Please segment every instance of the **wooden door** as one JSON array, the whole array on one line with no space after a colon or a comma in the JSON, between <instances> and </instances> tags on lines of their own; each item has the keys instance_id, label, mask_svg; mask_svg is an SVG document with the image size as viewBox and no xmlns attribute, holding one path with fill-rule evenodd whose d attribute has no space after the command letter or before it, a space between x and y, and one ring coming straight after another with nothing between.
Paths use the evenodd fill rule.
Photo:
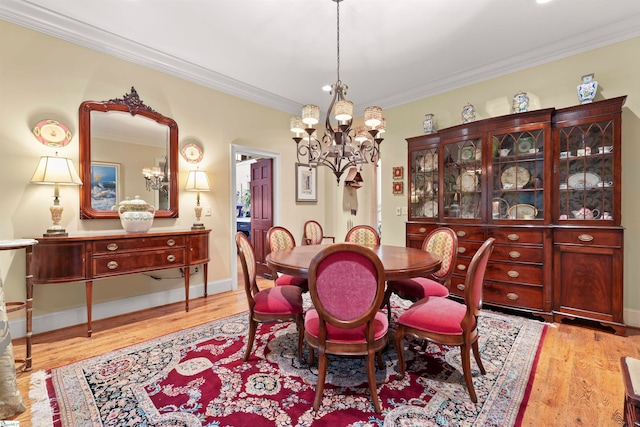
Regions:
<instances>
[{"instance_id":1,"label":"wooden door","mask_svg":"<svg viewBox=\"0 0 640 427\"><path fill-rule=\"evenodd\" d=\"M254 246L256 256L257 268L257 274L264 275L270 275L271 271L265 263L265 258L269 251L269 247L266 240L266 234L269 228L273 226L273 202L272 179L272 159L261 159L251 165L251 180L250 184L251 192L251 240Z\"/></svg>"}]
</instances>

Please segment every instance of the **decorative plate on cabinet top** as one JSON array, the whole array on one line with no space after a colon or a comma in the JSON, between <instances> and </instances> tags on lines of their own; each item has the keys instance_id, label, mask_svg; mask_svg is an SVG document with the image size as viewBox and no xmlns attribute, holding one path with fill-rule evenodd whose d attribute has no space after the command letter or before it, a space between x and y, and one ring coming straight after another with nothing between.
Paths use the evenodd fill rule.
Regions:
<instances>
[{"instance_id":1,"label":"decorative plate on cabinet top","mask_svg":"<svg viewBox=\"0 0 640 427\"><path fill-rule=\"evenodd\" d=\"M55 120L42 120L36 124L32 132L39 141L46 146L53 147L64 147L71 141L72 135L67 126Z\"/></svg>"},{"instance_id":2,"label":"decorative plate on cabinet top","mask_svg":"<svg viewBox=\"0 0 640 427\"><path fill-rule=\"evenodd\" d=\"M576 189L581 190L588 189L593 187L598 186L601 180L600 176L594 173L590 172L585 172L583 173L577 173L572 175L568 177L567 182L568 186Z\"/></svg>"},{"instance_id":3,"label":"decorative plate on cabinet top","mask_svg":"<svg viewBox=\"0 0 640 427\"><path fill-rule=\"evenodd\" d=\"M475 171L466 171L457 177L457 184L459 189L464 192L471 192L476 191L478 184L478 178Z\"/></svg>"},{"instance_id":4,"label":"decorative plate on cabinet top","mask_svg":"<svg viewBox=\"0 0 640 427\"><path fill-rule=\"evenodd\" d=\"M501 181L503 189L508 189L521 188L528 184L531 177L529 171L522 167L513 166L504 170L501 176Z\"/></svg>"},{"instance_id":5,"label":"decorative plate on cabinet top","mask_svg":"<svg viewBox=\"0 0 640 427\"><path fill-rule=\"evenodd\" d=\"M202 160L203 156L203 150L198 144L194 143L187 143L182 147L181 152L182 155L185 160L190 163L198 163Z\"/></svg>"}]
</instances>

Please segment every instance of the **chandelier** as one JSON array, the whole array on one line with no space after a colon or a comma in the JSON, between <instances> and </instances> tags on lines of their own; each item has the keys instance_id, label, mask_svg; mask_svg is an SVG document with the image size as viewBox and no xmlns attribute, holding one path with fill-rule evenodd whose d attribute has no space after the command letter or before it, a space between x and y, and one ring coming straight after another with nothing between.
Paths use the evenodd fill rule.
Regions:
<instances>
[{"instance_id":1,"label":"chandelier","mask_svg":"<svg viewBox=\"0 0 640 427\"><path fill-rule=\"evenodd\" d=\"M339 185L341 175L348 168L369 163L376 164L380 154L380 145L383 140L380 136L385 130L385 121L382 117L382 108L375 106L365 108L364 121L365 125L352 130L353 114L353 103L345 98L349 87L340 80L340 20L339 3L343 0L333 0L337 6L337 81L331 87L332 99L327 112L324 135L321 140L317 139L315 125L319 122L320 108L315 105L305 105L302 109L302 116L292 116L290 121L291 129L296 135L293 139L297 148L297 158L299 163L306 163L312 166L325 166L330 168L335 175ZM332 115L338 123L334 126L330 119Z\"/></svg>"}]
</instances>

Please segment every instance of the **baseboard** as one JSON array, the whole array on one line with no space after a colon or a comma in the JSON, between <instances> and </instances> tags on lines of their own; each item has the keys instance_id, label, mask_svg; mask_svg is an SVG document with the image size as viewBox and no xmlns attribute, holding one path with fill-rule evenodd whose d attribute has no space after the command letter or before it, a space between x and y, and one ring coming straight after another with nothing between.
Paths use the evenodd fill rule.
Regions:
<instances>
[{"instance_id":1,"label":"baseboard","mask_svg":"<svg viewBox=\"0 0 640 427\"><path fill-rule=\"evenodd\" d=\"M134 297L99 303L93 305L93 321L173 303L184 301L184 286L172 290L142 295ZM81 324L86 323L86 307L78 307L72 309L35 316L32 318L33 334L41 333ZM12 339L26 337L26 317L9 320L10 331ZM232 283L231 278L208 283L208 296L218 293L232 290ZM190 286L190 298L196 298L204 295L204 286L200 285Z\"/></svg>"},{"instance_id":2,"label":"baseboard","mask_svg":"<svg viewBox=\"0 0 640 427\"><path fill-rule=\"evenodd\" d=\"M629 308L625 308L624 311L623 316L625 324L625 325L636 328L640 328L640 310L631 309Z\"/></svg>"}]
</instances>

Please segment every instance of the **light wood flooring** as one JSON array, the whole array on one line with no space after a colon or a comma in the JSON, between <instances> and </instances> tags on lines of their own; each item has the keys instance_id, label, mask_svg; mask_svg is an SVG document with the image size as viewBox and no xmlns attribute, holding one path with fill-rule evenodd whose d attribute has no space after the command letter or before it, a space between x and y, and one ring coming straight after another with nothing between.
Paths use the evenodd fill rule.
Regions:
<instances>
[{"instance_id":1,"label":"light wood flooring","mask_svg":"<svg viewBox=\"0 0 640 427\"><path fill-rule=\"evenodd\" d=\"M622 426L623 386L620 373L620 357L627 355L640 358L640 331L630 330L627 338L582 327L560 324L555 324L549 327L540 357L531 394L522 425L530 427L565 426ZM33 337L33 371L52 368L97 355L129 345L247 310L246 300L243 291L232 291L191 300L189 313L184 312L184 303L178 303L93 322L93 337L87 338L84 324L60 330L39 334ZM24 399L29 407L28 395L30 372L18 373L18 385ZM24 357L24 342L22 338L14 340L14 352L16 357ZM22 427L31 426L29 409L24 413L16 417ZM259 280L260 285L270 286L272 282L267 280Z\"/></svg>"}]
</instances>

